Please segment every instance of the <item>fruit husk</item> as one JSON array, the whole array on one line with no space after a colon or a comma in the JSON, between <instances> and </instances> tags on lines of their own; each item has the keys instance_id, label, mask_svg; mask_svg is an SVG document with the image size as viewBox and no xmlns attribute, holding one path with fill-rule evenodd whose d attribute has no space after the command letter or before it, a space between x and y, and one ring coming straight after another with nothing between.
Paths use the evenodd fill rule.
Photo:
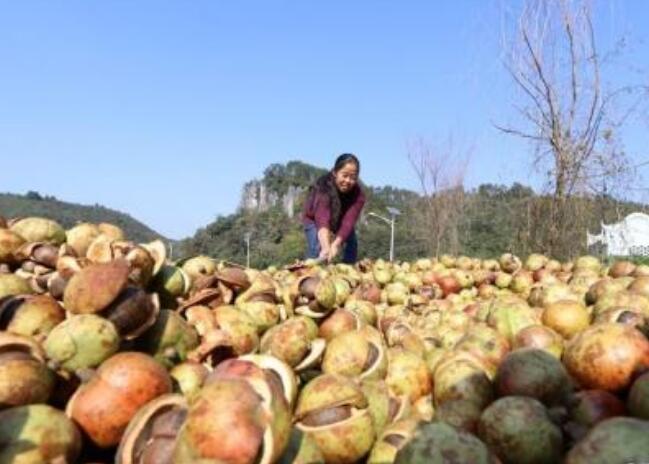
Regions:
<instances>
[{"instance_id":1,"label":"fruit husk","mask_svg":"<svg viewBox=\"0 0 649 464\"><path fill-rule=\"evenodd\" d=\"M563 449L563 440L561 430L550 420L547 411L541 403L533 398L514 396L509 396L495 401L483 412L478 425L478 435L501 460L505 464L552 464L560 462Z\"/></svg>"},{"instance_id":2,"label":"fruit husk","mask_svg":"<svg viewBox=\"0 0 649 464\"><path fill-rule=\"evenodd\" d=\"M649 421L649 372L646 372L635 380L629 392L627 400L627 407L632 416Z\"/></svg>"},{"instance_id":3,"label":"fruit husk","mask_svg":"<svg viewBox=\"0 0 649 464\"><path fill-rule=\"evenodd\" d=\"M84 268L72 276L65 289L63 301L65 309L74 314L80 314L97 313L101 311L114 301L127 284L130 270L127 261L120 259L104 263L94 264Z\"/></svg>"},{"instance_id":4,"label":"fruit husk","mask_svg":"<svg viewBox=\"0 0 649 464\"><path fill-rule=\"evenodd\" d=\"M601 422L597 425L579 442L566 454L565 464L587 464L642 463L649 459L649 422L634 418L622 417L616 417Z\"/></svg>"},{"instance_id":5,"label":"fruit husk","mask_svg":"<svg viewBox=\"0 0 649 464\"><path fill-rule=\"evenodd\" d=\"M436 423L421 423L415 431L413 438L398 451L394 460L394 464L446 464L450 462L482 464L496 464L494 460L484 443L474 436L466 432L457 429L445 423L438 422Z\"/></svg>"},{"instance_id":6,"label":"fruit husk","mask_svg":"<svg viewBox=\"0 0 649 464\"><path fill-rule=\"evenodd\" d=\"M75 424L65 416L63 412L43 404L32 405L11 408L0 412L0 462L18 464L43 464L57 462L63 462L72 463L77 461L82 445L81 436Z\"/></svg>"},{"instance_id":7,"label":"fruit husk","mask_svg":"<svg viewBox=\"0 0 649 464\"><path fill-rule=\"evenodd\" d=\"M510 353L503 361L499 367L494 382L496 394L500 397L507 396L525 396L537 399L547 406L562 403L571 390L571 380L565 368L557 358L542 350L531 348L524 348Z\"/></svg>"}]
</instances>

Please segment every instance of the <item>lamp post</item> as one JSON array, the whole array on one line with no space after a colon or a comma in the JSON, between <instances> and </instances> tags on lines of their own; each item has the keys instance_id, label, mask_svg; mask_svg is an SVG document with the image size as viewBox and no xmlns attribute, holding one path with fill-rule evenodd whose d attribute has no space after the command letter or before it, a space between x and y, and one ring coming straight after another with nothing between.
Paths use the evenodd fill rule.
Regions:
<instances>
[{"instance_id":1,"label":"lamp post","mask_svg":"<svg viewBox=\"0 0 649 464\"><path fill-rule=\"evenodd\" d=\"M251 232L246 232L244 235L244 239L246 243L246 267L249 268L250 266L250 246Z\"/></svg>"},{"instance_id":2,"label":"lamp post","mask_svg":"<svg viewBox=\"0 0 649 464\"><path fill-rule=\"evenodd\" d=\"M391 218L388 218L373 212L368 213L369 216L375 217L385 222L389 225L391 230L389 260L392 262L394 259L394 240L395 222L396 216L401 214L399 210L393 207L386 207L387 210Z\"/></svg>"}]
</instances>

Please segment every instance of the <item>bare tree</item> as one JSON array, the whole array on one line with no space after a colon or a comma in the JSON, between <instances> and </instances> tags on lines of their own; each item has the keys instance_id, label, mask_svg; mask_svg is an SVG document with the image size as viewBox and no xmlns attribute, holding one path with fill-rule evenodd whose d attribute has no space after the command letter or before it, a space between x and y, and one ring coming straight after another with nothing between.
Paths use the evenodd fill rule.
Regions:
<instances>
[{"instance_id":1,"label":"bare tree","mask_svg":"<svg viewBox=\"0 0 649 464\"><path fill-rule=\"evenodd\" d=\"M419 229L428 244L432 255L437 256L444 252L458 253L460 249L460 234L459 227L466 203L466 197L464 189L464 180L468 162L468 155L462 155L450 139L446 148L433 149L424 139L420 138L409 143L408 152L408 158L419 180L423 195Z\"/></svg>"},{"instance_id":2,"label":"bare tree","mask_svg":"<svg viewBox=\"0 0 649 464\"><path fill-rule=\"evenodd\" d=\"M529 0L518 21L515 34L506 43L505 66L519 93L519 103L514 105L520 116L519 125L496 125L502 132L531 141L534 151L533 166L545 176L546 186L551 201L543 201L543 207L536 206L534 215L539 216L532 227L539 227L539 220L546 226L542 240L546 252L564 256L574 253L574 242L568 237L573 233L582 238L584 232L577 223L581 215L582 202L572 202L573 197L608 195L628 185L634 174L634 170L620 140L620 129L640 101L641 86L630 85L609 89L603 82L602 67L619 53L619 48L604 56L598 51L589 2L574 0Z\"/></svg>"}]
</instances>

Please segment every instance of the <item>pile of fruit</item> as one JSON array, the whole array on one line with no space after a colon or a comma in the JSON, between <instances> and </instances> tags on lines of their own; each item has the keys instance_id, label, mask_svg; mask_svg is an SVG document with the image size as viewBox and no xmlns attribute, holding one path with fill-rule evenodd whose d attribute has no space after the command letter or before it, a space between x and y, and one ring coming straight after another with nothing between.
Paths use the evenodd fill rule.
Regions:
<instances>
[{"instance_id":1,"label":"pile of fruit","mask_svg":"<svg viewBox=\"0 0 649 464\"><path fill-rule=\"evenodd\" d=\"M0 463L358 463L607 463L649 462L649 267L621 260L608 267L590 255L562 263L534 253L523 261L511 254L488 260L449 256L399 263L372 261L324 266L308 261L285 267L254 270L199 255L171 263L162 242L140 244L129 241L115 225L81 223L67 230L51 219L33 218L0 219Z\"/></svg>"}]
</instances>

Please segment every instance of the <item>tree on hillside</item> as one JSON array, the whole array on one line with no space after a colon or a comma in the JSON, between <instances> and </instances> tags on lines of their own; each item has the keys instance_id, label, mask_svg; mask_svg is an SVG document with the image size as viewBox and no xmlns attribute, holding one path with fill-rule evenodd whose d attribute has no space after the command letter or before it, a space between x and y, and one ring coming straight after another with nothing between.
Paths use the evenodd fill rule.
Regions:
<instances>
[{"instance_id":1,"label":"tree on hillside","mask_svg":"<svg viewBox=\"0 0 649 464\"><path fill-rule=\"evenodd\" d=\"M468 161L468 155L463 156L450 140L446 148L433 148L429 143L421 138L410 143L408 156L412 166L419 180L422 192L422 207L418 216L420 220L418 230L423 237L428 242L430 254L434 256L438 256L443 253L458 253L460 249L460 231L459 227L466 204L466 197L463 184Z\"/></svg>"},{"instance_id":2,"label":"tree on hillside","mask_svg":"<svg viewBox=\"0 0 649 464\"><path fill-rule=\"evenodd\" d=\"M516 33L507 41L504 64L518 91L516 109L520 115L520 124L497 126L502 132L530 141L534 149L532 164L544 176L550 200L533 205L530 227L531 238L541 245L543 251L562 258L571 255L583 241L584 223L580 221L585 213L578 208L585 203L571 200L580 196L593 196L623 191L633 178L634 170L621 142L621 128L643 98L643 87L631 85L610 88L606 83L603 73L605 68L621 49L603 55L598 49L589 2L565 0L531 0L526 3L516 26Z\"/></svg>"}]
</instances>

